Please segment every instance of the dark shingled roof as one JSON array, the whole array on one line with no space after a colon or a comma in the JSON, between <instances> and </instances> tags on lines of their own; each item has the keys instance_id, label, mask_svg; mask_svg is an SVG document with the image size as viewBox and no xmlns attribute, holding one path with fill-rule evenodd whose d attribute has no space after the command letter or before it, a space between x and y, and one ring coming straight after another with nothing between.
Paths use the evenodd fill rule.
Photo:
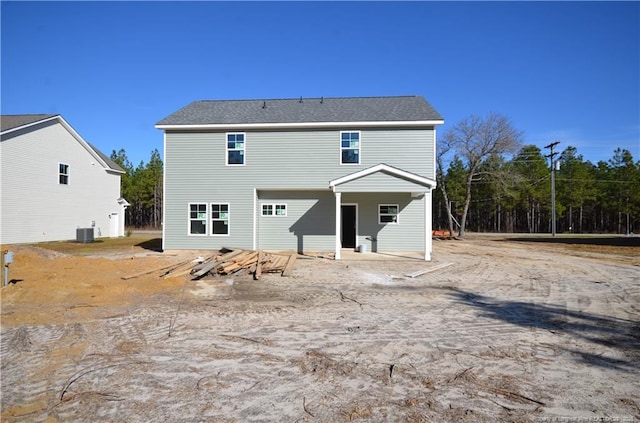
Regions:
<instances>
[{"instance_id":1,"label":"dark shingled roof","mask_svg":"<svg viewBox=\"0 0 640 423\"><path fill-rule=\"evenodd\" d=\"M120 166L115 162L112 160L96 147L90 143L86 142L94 151L107 165L110 169L126 173L126 171Z\"/></svg>"},{"instance_id":2,"label":"dark shingled roof","mask_svg":"<svg viewBox=\"0 0 640 423\"><path fill-rule=\"evenodd\" d=\"M42 121L54 117L61 116L56 114L28 114L24 115L0 115L1 128L1 132ZM105 163L109 169L119 172L127 173L121 167L93 145L85 141L88 145Z\"/></svg>"},{"instance_id":3,"label":"dark shingled roof","mask_svg":"<svg viewBox=\"0 0 640 423\"><path fill-rule=\"evenodd\" d=\"M209 100L195 101L161 120L156 125L200 125L215 124L294 123L351 122L435 121L444 119L422 96L395 96L393 97L360 97L326 98L269 99L239 100Z\"/></svg>"},{"instance_id":4,"label":"dark shingled roof","mask_svg":"<svg viewBox=\"0 0 640 423\"><path fill-rule=\"evenodd\" d=\"M7 130L19 127L25 125L37 122L56 116L58 116L54 114L28 114L24 115L4 115L0 116L1 130L3 132Z\"/></svg>"}]
</instances>

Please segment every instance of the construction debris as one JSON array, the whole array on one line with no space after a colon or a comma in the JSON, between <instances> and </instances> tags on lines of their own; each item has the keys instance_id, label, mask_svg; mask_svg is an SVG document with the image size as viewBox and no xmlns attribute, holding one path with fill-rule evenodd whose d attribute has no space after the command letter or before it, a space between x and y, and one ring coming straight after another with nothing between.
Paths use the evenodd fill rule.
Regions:
<instances>
[{"instance_id":1,"label":"construction debris","mask_svg":"<svg viewBox=\"0 0 640 423\"><path fill-rule=\"evenodd\" d=\"M410 273L408 273L404 275L405 277L414 278L422 275L428 273L442 269L454 264L449 262L450 263L444 263L425 269L420 270Z\"/></svg>"},{"instance_id":2,"label":"construction debris","mask_svg":"<svg viewBox=\"0 0 640 423\"><path fill-rule=\"evenodd\" d=\"M198 279L207 274L219 275L219 276L235 274L236 275L245 273L253 276L257 281L263 273L276 273L280 272L282 276L289 276L297 258L297 253L266 253L262 251L246 250L239 249L231 250L226 248L220 251L227 251L224 253L214 257L200 269L192 273L192 279Z\"/></svg>"},{"instance_id":3,"label":"construction debris","mask_svg":"<svg viewBox=\"0 0 640 423\"><path fill-rule=\"evenodd\" d=\"M290 276L298 254L294 252L278 253L238 249L222 248L218 253L208 257L199 257L195 260L190 260L121 277L125 280L157 272L162 272L159 276L165 278L177 277L191 275L192 280L200 279L206 275L222 276L248 274L253 276L255 280L259 280L263 273L279 273L283 276Z\"/></svg>"}]
</instances>

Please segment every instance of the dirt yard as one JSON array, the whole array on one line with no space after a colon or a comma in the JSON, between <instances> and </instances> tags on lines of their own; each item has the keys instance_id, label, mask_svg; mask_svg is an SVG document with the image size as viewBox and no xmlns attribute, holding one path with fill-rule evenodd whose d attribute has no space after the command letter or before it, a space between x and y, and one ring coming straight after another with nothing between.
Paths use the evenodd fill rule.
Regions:
<instances>
[{"instance_id":1,"label":"dirt yard","mask_svg":"<svg viewBox=\"0 0 640 423\"><path fill-rule=\"evenodd\" d=\"M6 422L106 421L115 422L239 422L256 421L317 422L362 421L385 422L631 422L640 420L640 247L636 239L627 245L610 246L605 242L546 242L542 239L469 238L465 240L435 241L433 262L398 258L336 261L299 256L291 278L264 274L259 282L247 277L191 280L187 277L163 279L157 273L127 280L120 277L199 256L202 252L159 253L134 246L95 255L62 254L36 247L12 247L17 257L9 272L14 282L1 290L1 421ZM436 269L413 279L403 275L424 269Z\"/></svg>"}]
</instances>

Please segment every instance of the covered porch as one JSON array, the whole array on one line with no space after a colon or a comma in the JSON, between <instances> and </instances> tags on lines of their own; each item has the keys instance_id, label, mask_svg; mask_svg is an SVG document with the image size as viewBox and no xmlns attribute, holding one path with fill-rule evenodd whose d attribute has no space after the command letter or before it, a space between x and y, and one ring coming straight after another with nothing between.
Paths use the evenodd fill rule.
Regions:
<instances>
[{"instance_id":1,"label":"covered porch","mask_svg":"<svg viewBox=\"0 0 640 423\"><path fill-rule=\"evenodd\" d=\"M436 184L434 180L384 164L380 164L330 181L330 188L333 192L335 200L335 259L339 260L346 256L351 256L350 252L362 249L373 254L366 259L402 257L414 258L419 250L421 258L427 261L431 260L432 247L431 228L432 216L431 193ZM369 254L357 253L357 259L364 259Z\"/></svg>"}]
</instances>

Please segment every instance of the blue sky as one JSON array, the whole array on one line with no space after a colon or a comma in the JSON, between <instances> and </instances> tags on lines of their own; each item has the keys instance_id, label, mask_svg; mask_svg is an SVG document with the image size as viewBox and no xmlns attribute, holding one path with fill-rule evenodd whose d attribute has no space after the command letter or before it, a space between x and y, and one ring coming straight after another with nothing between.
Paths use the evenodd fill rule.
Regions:
<instances>
[{"instance_id":1,"label":"blue sky","mask_svg":"<svg viewBox=\"0 0 640 423\"><path fill-rule=\"evenodd\" d=\"M162 132L154 128L156 122L194 100L221 99L412 95L422 95L445 117L439 135L468 115L496 112L509 116L516 128L524 132L524 142L542 147L557 139L561 150L571 145L591 162L610 159L616 146L630 150L636 160L640 160L640 2L181 2L1 2L1 114L59 113L87 140L108 154L123 147L134 164L148 160L154 147L162 151Z\"/></svg>"}]
</instances>

